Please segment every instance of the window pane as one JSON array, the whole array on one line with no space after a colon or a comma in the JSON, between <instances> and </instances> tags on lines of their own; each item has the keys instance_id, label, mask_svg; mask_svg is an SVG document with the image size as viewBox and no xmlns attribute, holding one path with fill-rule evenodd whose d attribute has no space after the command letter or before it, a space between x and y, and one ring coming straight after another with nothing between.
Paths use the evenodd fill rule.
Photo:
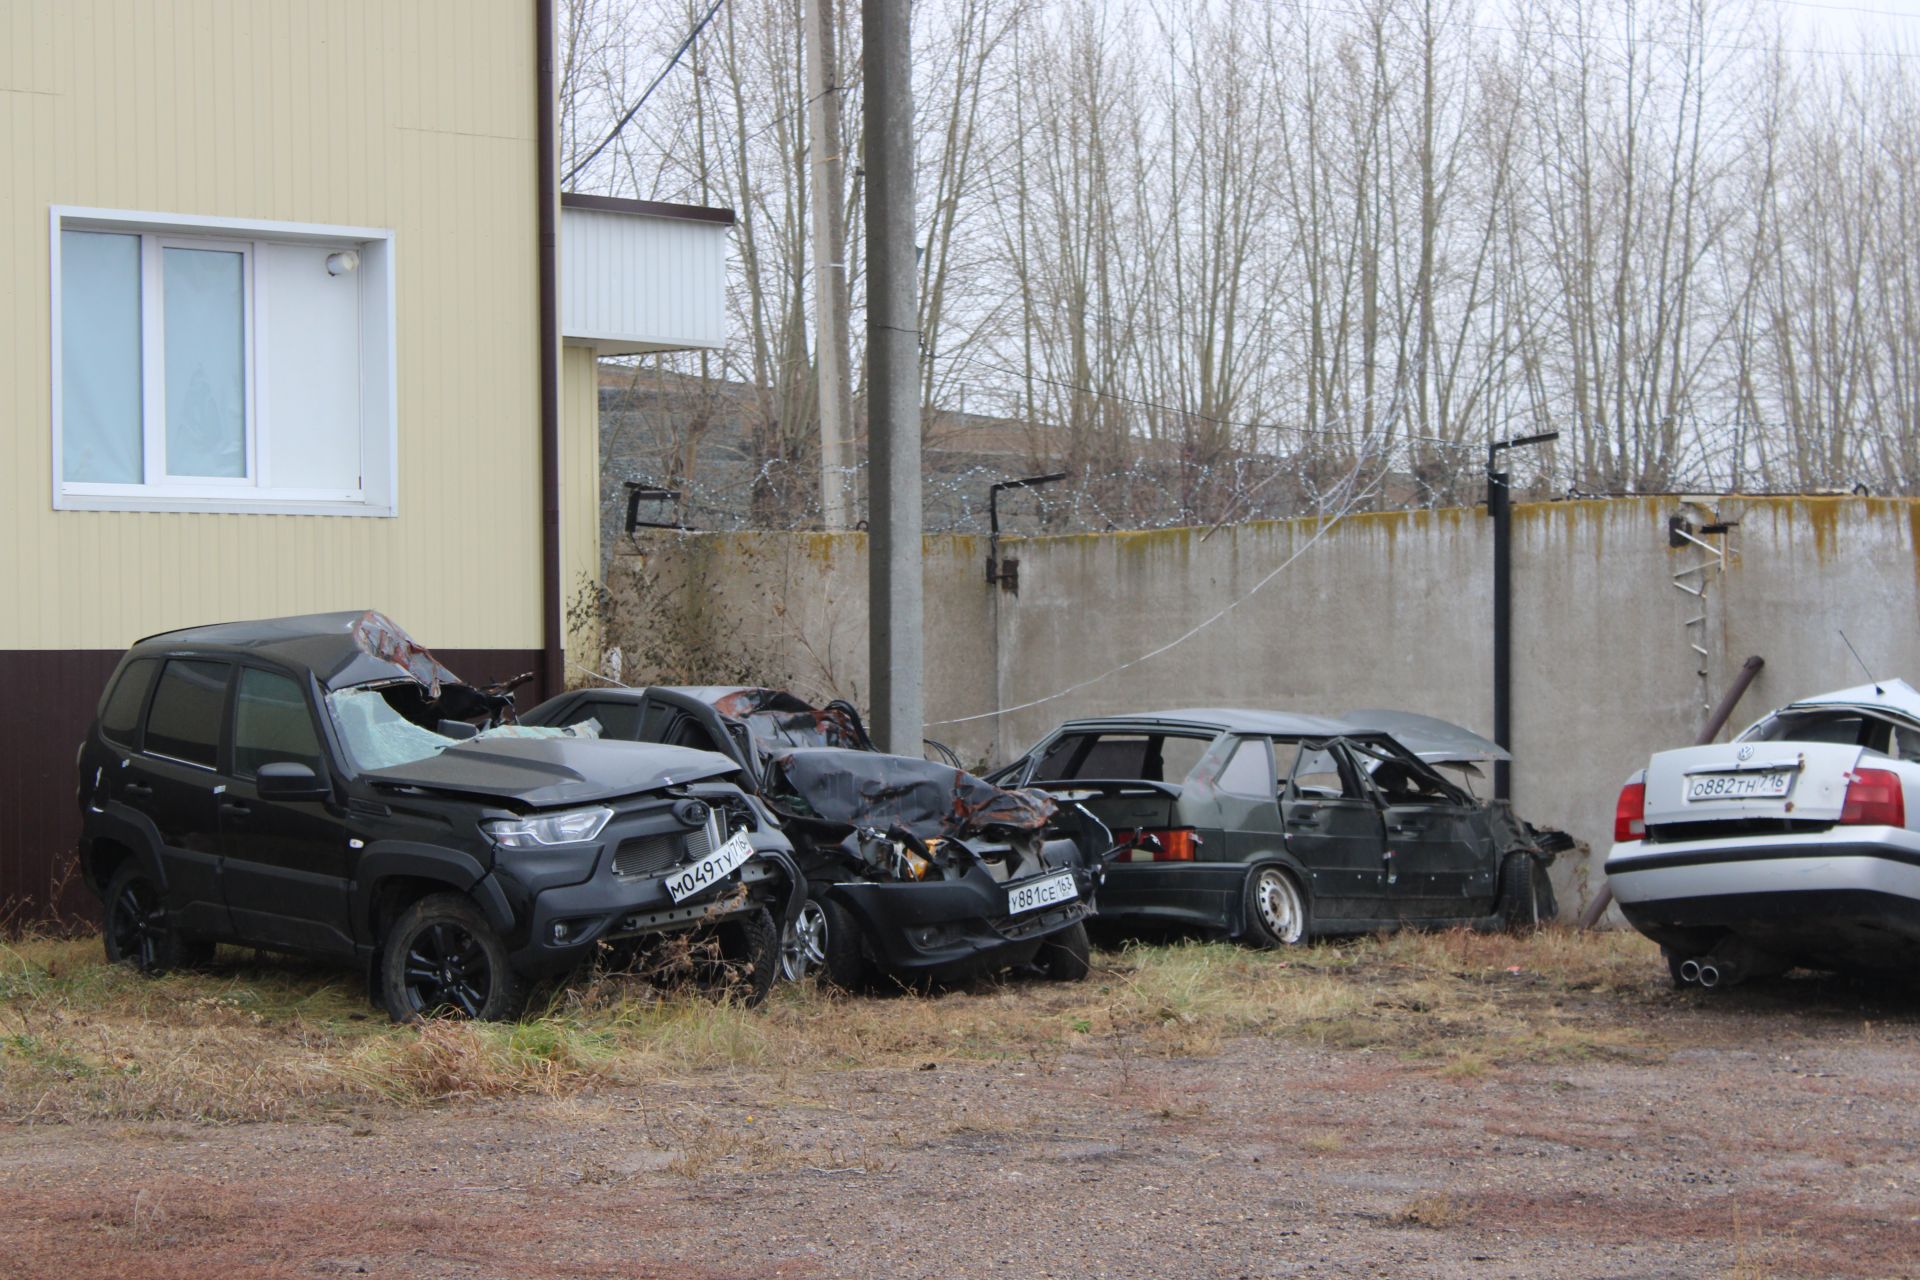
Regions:
<instances>
[{"instance_id":1,"label":"window pane","mask_svg":"<svg viewBox=\"0 0 1920 1280\"><path fill-rule=\"evenodd\" d=\"M1220 775L1219 786L1225 792L1244 796L1271 797L1276 793L1275 781L1269 758L1267 744L1264 739L1246 739L1241 742Z\"/></svg>"},{"instance_id":2,"label":"window pane","mask_svg":"<svg viewBox=\"0 0 1920 1280\"><path fill-rule=\"evenodd\" d=\"M152 700L143 747L147 751L210 767L215 765L228 667L226 663L188 660L168 661Z\"/></svg>"},{"instance_id":3,"label":"window pane","mask_svg":"<svg viewBox=\"0 0 1920 1280\"><path fill-rule=\"evenodd\" d=\"M250 668L242 671L236 693L234 732L234 773L247 777L254 776L261 765L273 762L293 762L307 765L319 776L322 772L322 752L307 704L298 683L288 677Z\"/></svg>"},{"instance_id":4,"label":"window pane","mask_svg":"<svg viewBox=\"0 0 1920 1280\"><path fill-rule=\"evenodd\" d=\"M61 387L62 477L66 481L137 484L143 482L141 397L140 240L134 235L65 231L61 232Z\"/></svg>"},{"instance_id":5,"label":"window pane","mask_svg":"<svg viewBox=\"0 0 1920 1280\"><path fill-rule=\"evenodd\" d=\"M103 736L115 742L130 743L143 704L158 665L154 659L141 659L128 664L115 684L100 713L100 725Z\"/></svg>"},{"instance_id":6,"label":"window pane","mask_svg":"<svg viewBox=\"0 0 1920 1280\"><path fill-rule=\"evenodd\" d=\"M574 724L589 718L599 720L603 738L634 740L640 738L640 703L628 701L619 702L595 700L586 703L574 719Z\"/></svg>"},{"instance_id":7,"label":"window pane","mask_svg":"<svg viewBox=\"0 0 1920 1280\"><path fill-rule=\"evenodd\" d=\"M1176 736L1167 736L1159 742L1158 777L1153 777L1154 758L1150 755L1147 762L1149 779L1179 784L1187 779L1211 745L1213 739Z\"/></svg>"},{"instance_id":8,"label":"window pane","mask_svg":"<svg viewBox=\"0 0 1920 1280\"><path fill-rule=\"evenodd\" d=\"M244 255L230 251L168 248L164 251L166 454L169 475L244 478L247 473L245 438Z\"/></svg>"}]
</instances>

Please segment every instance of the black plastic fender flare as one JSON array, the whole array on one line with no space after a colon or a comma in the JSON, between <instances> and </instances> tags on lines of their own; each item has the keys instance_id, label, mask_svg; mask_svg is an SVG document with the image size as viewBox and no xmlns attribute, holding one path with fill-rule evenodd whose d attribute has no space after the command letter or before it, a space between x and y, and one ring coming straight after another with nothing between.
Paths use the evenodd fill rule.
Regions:
<instances>
[{"instance_id":1,"label":"black plastic fender flare","mask_svg":"<svg viewBox=\"0 0 1920 1280\"><path fill-rule=\"evenodd\" d=\"M98 897L104 898L108 884L95 875L95 843L108 842L125 847L164 893L170 888L160 850L164 843L150 817L117 801L110 801L105 807L87 815L87 825L94 829L87 839L81 866L83 877Z\"/></svg>"},{"instance_id":2,"label":"black plastic fender flare","mask_svg":"<svg viewBox=\"0 0 1920 1280\"><path fill-rule=\"evenodd\" d=\"M1275 866L1287 871L1296 881L1307 909L1309 936L1314 912L1314 894L1311 874L1290 852L1262 852L1246 865L1246 871L1241 883L1241 890L1232 902L1229 936L1235 940L1245 936L1247 927L1246 910L1246 886L1254 875L1266 867Z\"/></svg>"},{"instance_id":3,"label":"black plastic fender flare","mask_svg":"<svg viewBox=\"0 0 1920 1280\"><path fill-rule=\"evenodd\" d=\"M514 911L497 879L477 859L462 851L422 843L382 841L370 843L360 854L352 883L354 924L368 944L376 943L373 913L381 884L398 877L436 881L471 897L494 928L504 937L511 934L515 921Z\"/></svg>"}]
</instances>

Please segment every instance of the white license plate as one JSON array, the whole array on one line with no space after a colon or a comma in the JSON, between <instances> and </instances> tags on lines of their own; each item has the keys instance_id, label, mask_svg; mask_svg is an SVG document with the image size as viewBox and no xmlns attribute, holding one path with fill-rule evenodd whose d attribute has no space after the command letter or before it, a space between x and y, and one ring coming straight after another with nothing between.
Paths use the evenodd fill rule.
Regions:
<instances>
[{"instance_id":1,"label":"white license plate","mask_svg":"<svg viewBox=\"0 0 1920 1280\"><path fill-rule=\"evenodd\" d=\"M747 832L741 831L736 833L716 850L675 873L666 883L669 894L677 903L712 886L737 869L752 857L753 849Z\"/></svg>"},{"instance_id":2,"label":"white license plate","mask_svg":"<svg viewBox=\"0 0 1920 1280\"><path fill-rule=\"evenodd\" d=\"M1008 892L1008 915L1014 915L1075 900L1079 895L1072 873L1062 873L1011 887Z\"/></svg>"},{"instance_id":3,"label":"white license plate","mask_svg":"<svg viewBox=\"0 0 1920 1280\"><path fill-rule=\"evenodd\" d=\"M1687 780L1685 798L1689 802L1728 799L1779 798L1787 795L1791 785L1792 770L1710 774L1694 776Z\"/></svg>"}]
</instances>

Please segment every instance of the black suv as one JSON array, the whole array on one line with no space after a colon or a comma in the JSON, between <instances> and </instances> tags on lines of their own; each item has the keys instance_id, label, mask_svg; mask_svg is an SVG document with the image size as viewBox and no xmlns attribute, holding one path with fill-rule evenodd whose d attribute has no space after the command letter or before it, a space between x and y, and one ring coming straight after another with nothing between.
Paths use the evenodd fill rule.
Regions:
<instances>
[{"instance_id":1,"label":"black suv","mask_svg":"<svg viewBox=\"0 0 1920 1280\"><path fill-rule=\"evenodd\" d=\"M600 948L684 932L701 940L697 977L734 983L750 1001L764 996L777 970L779 934L804 901L804 881L775 822L730 780L738 765L716 753L590 739L575 731L511 725L511 695L465 685L380 613L343 613L198 627L140 640L118 664L77 758L83 830L79 851L85 882L104 900L107 957L155 972L204 960L218 942L340 958L368 966L372 994L398 1020L445 1012L489 1019L514 1016L530 981L574 969Z\"/></svg>"}]
</instances>

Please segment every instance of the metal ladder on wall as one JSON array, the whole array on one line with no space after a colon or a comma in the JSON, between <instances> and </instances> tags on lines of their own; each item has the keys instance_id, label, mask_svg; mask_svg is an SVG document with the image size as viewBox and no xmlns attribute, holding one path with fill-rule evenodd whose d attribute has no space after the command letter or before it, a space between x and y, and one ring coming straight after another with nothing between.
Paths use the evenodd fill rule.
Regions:
<instances>
[{"instance_id":1,"label":"metal ladder on wall","mask_svg":"<svg viewBox=\"0 0 1920 1280\"><path fill-rule=\"evenodd\" d=\"M1712 713L1708 641L1708 586L1725 575L1729 559L1738 553L1701 535L1718 535L1723 541L1734 523L1720 520L1717 508L1702 500L1684 499L1679 505L1681 510L1668 520L1669 546L1683 550L1691 545L1705 554L1701 561L1675 569L1671 576L1672 585L1695 600L1696 612L1682 623L1696 669L1698 703L1702 717ZM1707 517L1695 524L1689 513L1698 513Z\"/></svg>"}]
</instances>

